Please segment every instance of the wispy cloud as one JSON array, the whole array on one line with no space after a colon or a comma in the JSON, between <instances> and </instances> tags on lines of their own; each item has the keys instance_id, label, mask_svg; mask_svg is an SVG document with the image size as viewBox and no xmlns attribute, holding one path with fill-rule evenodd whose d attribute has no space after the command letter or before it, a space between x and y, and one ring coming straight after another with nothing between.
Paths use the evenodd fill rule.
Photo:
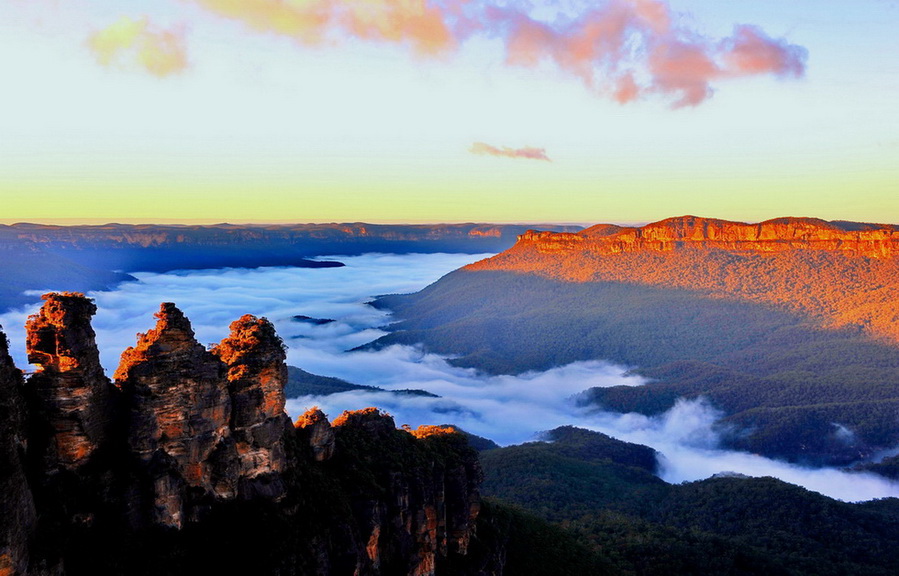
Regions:
<instances>
[{"instance_id":1,"label":"wispy cloud","mask_svg":"<svg viewBox=\"0 0 899 576\"><path fill-rule=\"evenodd\" d=\"M707 37L693 28L663 0L606 0L585 5L590 8L538 17L529 4L481 0L259 0L244 2L233 0L191 0L213 13L245 23L250 30L289 36L302 43L318 43L350 37L373 42L406 44L418 53L432 55L450 52L473 36L501 39L507 64L534 67L550 62L566 73L582 80L594 92L624 104L654 94L670 99L673 107L696 106L713 94L712 82L743 76L770 75L777 77L802 77L808 52L802 47L771 36L755 25L736 25L731 36L721 39Z\"/></svg>"},{"instance_id":2,"label":"wispy cloud","mask_svg":"<svg viewBox=\"0 0 899 576\"><path fill-rule=\"evenodd\" d=\"M165 77L181 72L188 66L185 37L183 30L164 30L156 28L146 17L135 20L127 17L122 17L112 25L95 33L89 38L88 45L100 65L109 66L137 67L159 77Z\"/></svg>"},{"instance_id":3,"label":"wispy cloud","mask_svg":"<svg viewBox=\"0 0 899 576\"><path fill-rule=\"evenodd\" d=\"M497 147L481 142L476 142L471 145L469 150L472 154L481 155L486 155L510 158L551 161L547 155L545 149L533 147L512 148L506 147Z\"/></svg>"},{"instance_id":4,"label":"wispy cloud","mask_svg":"<svg viewBox=\"0 0 899 576\"><path fill-rule=\"evenodd\" d=\"M456 39L450 28L453 9L443 5L432 5L423 0L257 0L249 1L227 0L192 0L204 8L226 17L241 21L254 30L290 36L303 43L318 43L336 33L341 33L360 39L379 42L406 43L421 53L432 54L444 51L454 46Z\"/></svg>"}]
</instances>

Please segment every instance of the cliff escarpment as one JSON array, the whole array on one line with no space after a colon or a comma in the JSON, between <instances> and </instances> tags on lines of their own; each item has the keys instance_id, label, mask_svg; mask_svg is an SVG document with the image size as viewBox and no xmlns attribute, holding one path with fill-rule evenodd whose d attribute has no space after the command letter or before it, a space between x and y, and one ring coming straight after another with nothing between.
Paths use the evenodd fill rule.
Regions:
<instances>
[{"instance_id":1,"label":"cliff escarpment","mask_svg":"<svg viewBox=\"0 0 899 576\"><path fill-rule=\"evenodd\" d=\"M760 303L807 315L826 328L857 328L869 334L899 343L899 226L844 222L830 222L808 218L782 218L751 224L688 216L668 219L637 228L600 224L577 233L525 232L512 248L492 258L467 266L468 270L493 270L537 275L568 282L612 282L691 290L713 297Z\"/></svg>"},{"instance_id":2,"label":"cliff escarpment","mask_svg":"<svg viewBox=\"0 0 899 576\"><path fill-rule=\"evenodd\" d=\"M899 257L896 247L896 227L802 219L779 219L756 225L684 217L636 228L599 225L578 234L532 233L524 235L514 248L446 275L417 294L381 297L379 304L392 310L399 321L375 345L423 345L430 351L451 356L454 364L495 373L520 373L589 360L609 361L633 368L649 379L644 386L595 388L579 397L582 403L608 411L660 414L674 407L679 398L709 401L722 415L718 421L724 446L807 464L846 465L861 461L899 442L896 414L899 404Z\"/></svg>"},{"instance_id":3,"label":"cliff escarpment","mask_svg":"<svg viewBox=\"0 0 899 576\"><path fill-rule=\"evenodd\" d=\"M640 227L623 227L606 224L599 224L576 233L539 232L531 230L518 237L520 246L532 245L539 253L557 253L579 251L600 254L615 254L647 250L664 252L686 248L707 249L718 249L772 253L798 249L834 251L874 258L887 258L899 253L899 226L844 222L832 222L811 218L779 218L753 224L690 216L665 219Z\"/></svg>"},{"instance_id":4,"label":"cliff escarpment","mask_svg":"<svg viewBox=\"0 0 899 576\"><path fill-rule=\"evenodd\" d=\"M481 479L477 456L460 433L446 429L398 430L391 418L375 409L343 414L331 424L323 413L313 408L293 425L284 410L287 372L284 347L268 319L245 315L231 324L231 335L209 350L197 342L189 321L173 303L162 303L155 325L125 351L112 381L103 372L90 321L96 309L92 301L77 293L45 294L43 308L27 322L27 351L36 371L25 378L7 354L5 335L0 341L0 574L181 574L204 572L272 574L433 575L445 573L447 564L464 565L479 511L478 487Z\"/></svg>"}]
</instances>

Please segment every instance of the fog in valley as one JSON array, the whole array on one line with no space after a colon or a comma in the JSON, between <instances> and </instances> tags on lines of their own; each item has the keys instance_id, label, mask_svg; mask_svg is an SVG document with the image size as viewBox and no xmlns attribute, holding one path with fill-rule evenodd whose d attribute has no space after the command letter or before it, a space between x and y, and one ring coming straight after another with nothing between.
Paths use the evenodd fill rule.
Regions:
<instances>
[{"instance_id":1,"label":"fog in valley","mask_svg":"<svg viewBox=\"0 0 899 576\"><path fill-rule=\"evenodd\" d=\"M191 320L199 342L212 345L227 336L229 323L246 313L269 317L288 347L288 363L313 373L391 390L421 389L437 396L360 391L289 399L286 407L293 418L315 404L333 419L344 410L376 406L392 414L398 425L453 424L504 445L532 440L538 432L569 424L607 433L622 440L649 445L661 452L661 477L670 482L697 480L724 472L776 477L840 499L853 501L899 495L899 485L873 475L853 474L831 469L806 469L753 455L720 449L713 424L720 415L704 401L682 401L659 417L597 412L576 406L571 397L592 386L645 385L645 379L628 373L628 368L597 361L579 362L545 371L514 376L492 376L450 365L447 359L414 347L395 346L375 351L349 351L379 337L390 315L366 304L378 294L415 292L446 273L488 255L430 254L394 255L374 254L351 257L331 257L347 264L341 268L276 268L208 270L159 274L137 273L138 282L125 283L112 291L89 293L99 307L93 323L104 367L111 375L123 350L136 342L136 334L153 328L160 301L175 302ZM18 366L29 370L24 351L24 324L28 315L38 310L40 292L36 292L34 305L0 315L0 322L10 341L10 349ZM298 315L335 321L317 325L292 318Z\"/></svg>"}]
</instances>

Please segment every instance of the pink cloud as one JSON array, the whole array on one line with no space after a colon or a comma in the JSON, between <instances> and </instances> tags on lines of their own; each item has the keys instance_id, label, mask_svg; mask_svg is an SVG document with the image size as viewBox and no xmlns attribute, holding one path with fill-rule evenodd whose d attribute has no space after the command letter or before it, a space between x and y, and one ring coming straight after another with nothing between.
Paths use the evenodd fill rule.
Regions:
<instances>
[{"instance_id":1,"label":"pink cloud","mask_svg":"<svg viewBox=\"0 0 899 576\"><path fill-rule=\"evenodd\" d=\"M726 64L728 72L735 75L764 74L769 73L782 77L801 77L804 72L805 51L797 46L787 44L785 41L772 39L756 26L741 25L735 27L733 36L723 42L723 59Z\"/></svg>"},{"instance_id":2,"label":"pink cloud","mask_svg":"<svg viewBox=\"0 0 899 576\"><path fill-rule=\"evenodd\" d=\"M508 65L531 67L550 62L563 72L577 78L597 94L625 104L654 93L668 100L673 107L694 106L706 101L714 92L713 83L744 76L769 75L782 78L803 76L805 69L806 49L772 37L755 25L736 25L732 36L723 39L707 37L686 26L665 0L600 0L582 14L550 21L532 16L525 5L486 0L190 0L218 15L243 22L252 30L289 36L302 43L317 43L351 37L372 42L403 44L424 55L448 54L474 35L501 39Z\"/></svg>"},{"instance_id":3,"label":"pink cloud","mask_svg":"<svg viewBox=\"0 0 899 576\"><path fill-rule=\"evenodd\" d=\"M486 155L509 158L538 160L550 162L551 161L544 148L528 147L516 148L503 147L499 148L482 142L474 142L468 151L477 155Z\"/></svg>"}]
</instances>

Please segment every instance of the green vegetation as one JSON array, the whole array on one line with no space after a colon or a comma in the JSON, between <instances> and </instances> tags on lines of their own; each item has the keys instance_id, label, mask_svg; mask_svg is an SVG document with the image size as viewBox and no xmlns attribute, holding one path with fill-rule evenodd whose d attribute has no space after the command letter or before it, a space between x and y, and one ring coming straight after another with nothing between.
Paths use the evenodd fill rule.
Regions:
<instances>
[{"instance_id":1,"label":"green vegetation","mask_svg":"<svg viewBox=\"0 0 899 576\"><path fill-rule=\"evenodd\" d=\"M288 366L288 380L285 386L285 397L292 398L309 395L321 396L351 391L382 392L386 394L392 394L404 396L439 397L439 396L424 390L416 389L386 390L378 387L355 384L338 378L316 375L293 366Z\"/></svg>"},{"instance_id":2,"label":"green vegetation","mask_svg":"<svg viewBox=\"0 0 899 576\"><path fill-rule=\"evenodd\" d=\"M894 499L860 504L843 503L772 478L720 477L679 485L668 485L649 473L619 460L630 448L595 432L564 430L549 443L533 443L494 450L480 454L486 478L481 492L504 506L519 506L564 529L618 574L662 575L675 574L891 574L899 560L899 500Z\"/></svg>"},{"instance_id":3,"label":"green vegetation","mask_svg":"<svg viewBox=\"0 0 899 576\"><path fill-rule=\"evenodd\" d=\"M284 390L286 398L293 398L308 395L326 395L354 390L377 391L382 390L376 387L354 384L338 378L316 375L293 366L288 366L288 380Z\"/></svg>"},{"instance_id":4,"label":"green vegetation","mask_svg":"<svg viewBox=\"0 0 899 576\"><path fill-rule=\"evenodd\" d=\"M899 409L899 348L892 344L873 340L858 329L823 329L810 318L770 305L707 296L689 290L613 282L571 283L509 272L457 270L415 295L381 297L377 304L394 310L401 321L377 345L422 343L432 351L456 356L454 363L496 373L519 373L584 360L603 359L633 367L654 380L645 386L592 389L581 400L611 410L656 414L671 408L678 397L706 397L727 415L721 430L734 432L726 440L733 447L782 458L815 463L848 464L876 449L899 444L895 415Z\"/></svg>"}]
</instances>

